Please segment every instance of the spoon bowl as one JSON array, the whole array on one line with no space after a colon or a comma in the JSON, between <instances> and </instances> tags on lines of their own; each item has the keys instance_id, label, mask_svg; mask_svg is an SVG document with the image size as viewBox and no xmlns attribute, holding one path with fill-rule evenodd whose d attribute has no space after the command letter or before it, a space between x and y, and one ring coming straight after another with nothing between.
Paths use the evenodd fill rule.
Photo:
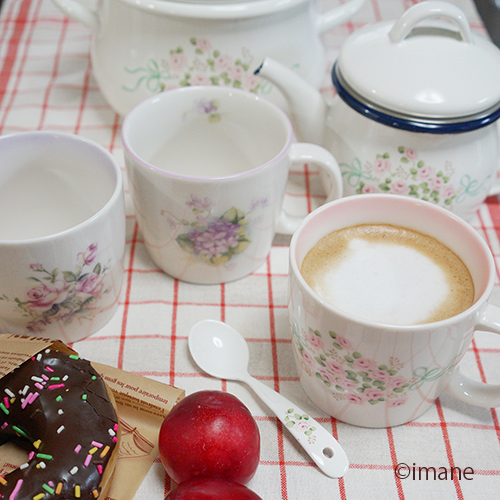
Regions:
<instances>
[{"instance_id":1,"label":"spoon bowl","mask_svg":"<svg viewBox=\"0 0 500 500\"><path fill-rule=\"evenodd\" d=\"M212 320L203 320L194 325L189 333L188 342L189 349L194 360L203 371L216 378L240 381L248 384L267 406L271 409L323 472L330 477L338 478L343 476L349 468L349 462L344 450L331 434L311 417L298 408L291 402L248 374L249 350L245 339L234 329L223 322ZM300 425L296 425L295 419L300 421Z\"/></svg>"},{"instance_id":2,"label":"spoon bowl","mask_svg":"<svg viewBox=\"0 0 500 500\"><path fill-rule=\"evenodd\" d=\"M216 378L235 380L241 380L242 377L248 376L247 369L249 358L249 351L248 346L245 340L238 332L227 325L221 322L207 320L197 323L192 329L189 335L188 342L191 355L200 368L208 374Z\"/></svg>"}]
</instances>

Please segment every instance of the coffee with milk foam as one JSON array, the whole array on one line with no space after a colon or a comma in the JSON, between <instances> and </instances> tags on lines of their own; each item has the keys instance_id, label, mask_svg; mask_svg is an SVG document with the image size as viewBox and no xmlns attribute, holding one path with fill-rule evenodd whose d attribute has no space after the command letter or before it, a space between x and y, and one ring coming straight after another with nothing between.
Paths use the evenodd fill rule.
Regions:
<instances>
[{"instance_id":1,"label":"coffee with milk foam","mask_svg":"<svg viewBox=\"0 0 500 500\"><path fill-rule=\"evenodd\" d=\"M434 238L410 229L384 224L367 224L347 228L332 232L316 243L306 256L301 266L301 274L314 291L328 303L356 317L378 323L397 325L413 325L438 321L457 315L470 307L474 301L474 284L468 269L462 261L454 252Z\"/></svg>"}]
</instances>

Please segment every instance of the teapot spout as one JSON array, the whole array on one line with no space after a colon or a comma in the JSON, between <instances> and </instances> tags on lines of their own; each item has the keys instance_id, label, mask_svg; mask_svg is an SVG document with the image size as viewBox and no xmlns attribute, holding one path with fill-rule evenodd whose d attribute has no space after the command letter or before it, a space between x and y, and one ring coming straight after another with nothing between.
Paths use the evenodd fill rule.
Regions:
<instances>
[{"instance_id":1,"label":"teapot spout","mask_svg":"<svg viewBox=\"0 0 500 500\"><path fill-rule=\"evenodd\" d=\"M254 73L264 78L277 86L282 93L289 104L296 134L299 140L305 142L309 142L322 145L324 136L325 125L327 106L319 91L291 70L282 64L270 58L265 58L261 65Z\"/></svg>"}]
</instances>

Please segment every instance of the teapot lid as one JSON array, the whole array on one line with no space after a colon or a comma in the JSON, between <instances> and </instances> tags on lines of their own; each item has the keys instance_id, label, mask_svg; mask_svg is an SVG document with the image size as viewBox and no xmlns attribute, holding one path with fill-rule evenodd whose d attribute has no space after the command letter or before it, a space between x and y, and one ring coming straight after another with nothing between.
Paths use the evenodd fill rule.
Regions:
<instances>
[{"instance_id":1,"label":"teapot lid","mask_svg":"<svg viewBox=\"0 0 500 500\"><path fill-rule=\"evenodd\" d=\"M500 116L500 50L485 38L472 33L464 13L452 3L436 1L425 1L412 6L395 22L384 22L366 26L350 35L344 44L334 70L334 84L340 85L353 99L368 106L377 112L402 119L414 119L448 124L462 121L483 122L487 116L490 122ZM436 16L447 20L435 20Z\"/></svg>"}]
</instances>

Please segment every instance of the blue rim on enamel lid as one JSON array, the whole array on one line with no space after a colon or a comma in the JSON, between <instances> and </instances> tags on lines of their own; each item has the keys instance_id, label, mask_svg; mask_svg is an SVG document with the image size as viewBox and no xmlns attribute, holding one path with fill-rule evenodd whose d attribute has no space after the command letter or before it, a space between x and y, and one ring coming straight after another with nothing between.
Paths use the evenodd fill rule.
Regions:
<instances>
[{"instance_id":1,"label":"blue rim on enamel lid","mask_svg":"<svg viewBox=\"0 0 500 500\"><path fill-rule=\"evenodd\" d=\"M500 50L485 38L472 33L465 14L453 4L437 1L427 1L415 5L409 9L395 22L384 22L365 26L348 37L332 70L332 82L339 96L351 107L369 118L393 127L417 132L440 133L455 133L473 130L494 123L500 116Z\"/></svg>"}]
</instances>

